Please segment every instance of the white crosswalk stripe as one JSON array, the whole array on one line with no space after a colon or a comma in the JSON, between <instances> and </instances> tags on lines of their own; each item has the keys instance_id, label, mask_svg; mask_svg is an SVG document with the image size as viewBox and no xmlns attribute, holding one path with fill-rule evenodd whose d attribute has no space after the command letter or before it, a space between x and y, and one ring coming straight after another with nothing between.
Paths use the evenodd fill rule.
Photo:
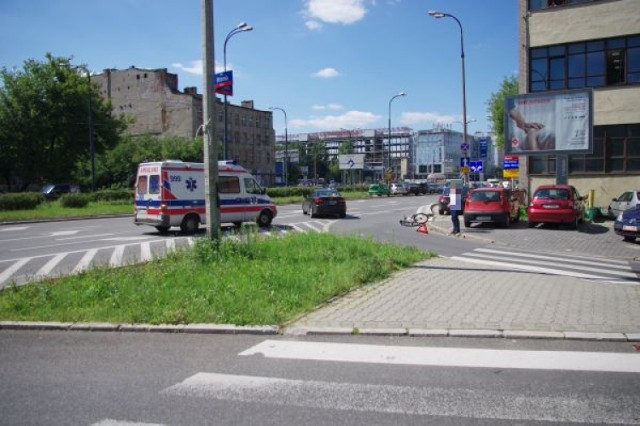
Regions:
<instances>
[{"instance_id":1,"label":"white crosswalk stripe","mask_svg":"<svg viewBox=\"0 0 640 426\"><path fill-rule=\"evenodd\" d=\"M538 273L567 276L587 279L640 284L640 271L634 271L627 261L620 260L568 255L550 254L543 254L505 250L479 248L470 252L466 252L459 256L453 256L452 259L489 267L508 268Z\"/></svg>"}]
</instances>

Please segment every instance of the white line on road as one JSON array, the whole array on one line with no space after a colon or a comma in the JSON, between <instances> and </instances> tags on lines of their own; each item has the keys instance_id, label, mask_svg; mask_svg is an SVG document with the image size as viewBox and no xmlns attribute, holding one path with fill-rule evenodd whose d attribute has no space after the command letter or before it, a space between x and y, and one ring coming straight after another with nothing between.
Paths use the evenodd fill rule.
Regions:
<instances>
[{"instance_id":1,"label":"white line on road","mask_svg":"<svg viewBox=\"0 0 640 426\"><path fill-rule=\"evenodd\" d=\"M29 258L23 258L25 259L20 259L18 260L12 265L6 269L1 273L0 274L0 285L4 284L10 277L30 260Z\"/></svg>"},{"instance_id":2,"label":"white line on road","mask_svg":"<svg viewBox=\"0 0 640 426\"><path fill-rule=\"evenodd\" d=\"M637 424L638 420L631 408L637 403L637 398L625 395L615 394L609 397L582 398L570 393L566 396L545 391L543 395L533 392L495 391L484 389L475 389L431 387L428 382L417 386L351 383L212 373L200 372L181 382L162 391L162 395L208 398L213 400L234 401L294 407L310 407L326 410L342 410L356 412L366 412L479 419L526 420L549 421L560 423L625 424Z\"/></svg>"},{"instance_id":3,"label":"white line on road","mask_svg":"<svg viewBox=\"0 0 640 426\"><path fill-rule=\"evenodd\" d=\"M73 273L77 273L82 271L88 268L90 265L98 250L99 249L91 249L87 251L86 252L82 258L76 266L72 272Z\"/></svg>"},{"instance_id":4,"label":"white line on road","mask_svg":"<svg viewBox=\"0 0 640 426\"><path fill-rule=\"evenodd\" d=\"M242 352L240 356L261 355L270 358L299 359L322 361L328 361L433 366L520 369L640 373L640 358L637 354L592 352L528 351L481 349L425 347L412 347L316 342L307 342L266 340Z\"/></svg>"},{"instance_id":5,"label":"white line on road","mask_svg":"<svg viewBox=\"0 0 640 426\"><path fill-rule=\"evenodd\" d=\"M599 264L607 267L610 264L619 264L621 269L632 269L629 265L627 261L612 259L600 259L592 257L583 261L584 257L570 256L561 257L557 256L546 256L527 253L508 251L502 251L490 249L479 248L474 250L476 252L480 252L504 255L506 260L513 256L520 257L532 258L580 264L592 266Z\"/></svg>"},{"instance_id":6,"label":"white line on road","mask_svg":"<svg viewBox=\"0 0 640 426\"><path fill-rule=\"evenodd\" d=\"M125 245L118 245L120 246L116 246L111 257L109 264L109 266L114 267L122 266L121 265L123 259L125 247Z\"/></svg>"},{"instance_id":7,"label":"white line on road","mask_svg":"<svg viewBox=\"0 0 640 426\"><path fill-rule=\"evenodd\" d=\"M46 264L40 268L36 274L36 277L44 277L50 274L53 269L66 257L66 253L62 253L55 256L50 260Z\"/></svg>"}]
</instances>

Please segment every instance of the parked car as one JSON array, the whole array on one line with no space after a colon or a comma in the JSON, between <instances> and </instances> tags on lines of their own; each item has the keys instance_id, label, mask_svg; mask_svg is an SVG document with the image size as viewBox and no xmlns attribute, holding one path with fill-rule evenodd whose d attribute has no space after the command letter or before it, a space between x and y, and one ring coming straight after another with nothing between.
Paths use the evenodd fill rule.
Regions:
<instances>
[{"instance_id":1,"label":"parked car","mask_svg":"<svg viewBox=\"0 0 640 426\"><path fill-rule=\"evenodd\" d=\"M337 190L329 188L324 188L322 189L317 189L310 193L302 202L302 210L303 214L308 214L312 217L324 215L333 215L342 218L346 217L346 201Z\"/></svg>"},{"instance_id":2,"label":"parked car","mask_svg":"<svg viewBox=\"0 0 640 426\"><path fill-rule=\"evenodd\" d=\"M389 195L389 189L385 184L379 183L374 183L369 186L368 192L369 196L376 196Z\"/></svg>"},{"instance_id":3,"label":"parked car","mask_svg":"<svg viewBox=\"0 0 640 426\"><path fill-rule=\"evenodd\" d=\"M626 210L634 207L640 204L640 190L636 190L634 191L626 191L618 197L613 199L608 208L609 217L613 218L617 218L622 212Z\"/></svg>"},{"instance_id":4,"label":"parked car","mask_svg":"<svg viewBox=\"0 0 640 426\"><path fill-rule=\"evenodd\" d=\"M435 182L427 182L419 184L422 186L426 189L426 193L432 194L435 193L439 193L441 188L441 185Z\"/></svg>"},{"instance_id":5,"label":"parked car","mask_svg":"<svg viewBox=\"0 0 640 426\"><path fill-rule=\"evenodd\" d=\"M41 192L45 199L50 201L57 199L61 196L65 194L71 193L75 193L79 192L79 185L75 184L49 184L44 186L41 190Z\"/></svg>"},{"instance_id":6,"label":"parked car","mask_svg":"<svg viewBox=\"0 0 640 426\"><path fill-rule=\"evenodd\" d=\"M539 223L553 223L568 224L575 229L583 222L585 213L584 198L580 196L576 188L570 185L542 185L537 188L531 198L527 209L528 223L528 227L534 227Z\"/></svg>"},{"instance_id":7,"label":"parked car","mask_svg":"<svg viewBox=\"0 0 640 426\"><path fill-rule=\"evenodd\" d=\"M440 215L450 214L449 204L450 202L450 187L448 186L443 188L441 194L438 198L438 206ZM469 194L469 190L466 186L462 186L460 191L462 195L461 208L463 213L466 201Z\"/></svg>"},{"instance_id":8,"label":"parked car","mask_svg":"<svg viewBox=\"0 0 640 426\"><path fill-rule=\"evenodd\" d=\"M391 186L391 195L408 195L410 192L407 184L400 182L398 183L392 183Z\"/></svg>"},{"instance_id":9,"label":"parked car","mask_svg":"<svg viewBox=\"0 0 640 426\"><path fill-rule=\"evenodd\" d=\"M406 184L407 188L409 194L418 195L422 195L427 193L427 189L426 184L419 183L415 183L411 182L413 183L408 183Z\"/></svg>"},{"instance_id":10,"label":"parked car","mask_svg":"<svg viewBox=\"0 0 640 426\"><path fill-rule=\"evenodd\" d=\"M637 204L636 206L626 210L619 214L614 223L614 230L616 234L622 236L625 241L635 241L636 238L640 237L640 204Z\"/></svg>"},{"instance_id":11,"label":"parked car","mask_svg":"<svg viewBox=\"0 0 640 426\"><path fill-rule=\"evenodd\" d=\"M510 191L502 187L494 188L478 188L471 191L465 203L464 210L464 221L465 227L470 227L472 223L495 223L507 228L513 220L518 218L513 214L519 210L516 206L518 202L517 198L513 198Z\"/></svg>"}]
</instances>

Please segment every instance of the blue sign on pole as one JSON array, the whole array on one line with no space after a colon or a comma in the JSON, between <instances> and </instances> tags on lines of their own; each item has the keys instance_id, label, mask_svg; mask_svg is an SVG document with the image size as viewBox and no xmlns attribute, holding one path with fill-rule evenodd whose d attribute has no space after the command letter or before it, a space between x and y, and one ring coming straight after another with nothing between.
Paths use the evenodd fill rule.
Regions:
<instances>
[{"instance_id":1,"label":"blue sign on pole","mask_svg":"<svg viewBox=\"0 0 640 426\"><path fill-rule=\"evenodd\" d=\"M461 157L460 160L460 167L469 167L470 163L469 165L470 162L468 157Z\"/></svg>"},{"instance_id":2,"label":"blue sign on pole","mask_svg":"<svg viewBox=\"0 0 640 426\"><path fill-rule=\"evenodd\" d=\"M479 140L480 152L480 156L481 158L485 158L487 157L488 143L488 139L486 138L482 138Z\"/></svg>"},{"instance_id":3,"label":"blue sign on pole","mask_svg":"<svg viewBox=\"0 0 640 426\"><path fill-rule=\"evenodd\" d=\"M224 72L215 74L215 83L214 88L216 93L229 96L233 96L233 76L232 71L226 71Z\"/></svg>"},{"instance_id":4,"label":"blue sign on pole","mask_svg":"<svg viewBox=\"0 0 640 426\"><path fill-rule=\"evenodd\" d=\"M475 173L482 173L484 172L483 167L483 161L472 161L469 163L470 171L470 172Z\"/></svg>"}]
</instances>

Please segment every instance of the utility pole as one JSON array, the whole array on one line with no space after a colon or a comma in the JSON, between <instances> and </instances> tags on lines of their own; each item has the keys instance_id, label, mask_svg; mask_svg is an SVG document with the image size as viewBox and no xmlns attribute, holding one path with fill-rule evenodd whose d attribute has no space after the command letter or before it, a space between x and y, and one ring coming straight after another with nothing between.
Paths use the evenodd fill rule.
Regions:
<instances>
[{"instance_id":1,"label":"utility pole","mask_svg":"<svg viewBox=\"0 0 640 426\"><path fill-rule=\"evenodd\" d=\"M204 86L203 95L203 126L204 130L205 196L207 231L208 238L217 242L220 238L220 220L218 188L218 162L217 157L218 145L215 139L214 110L215 104L214 81L214 43L213 0L201 0L202 10L202 30L203 82Z\"/></svg>"}]
</instances>

